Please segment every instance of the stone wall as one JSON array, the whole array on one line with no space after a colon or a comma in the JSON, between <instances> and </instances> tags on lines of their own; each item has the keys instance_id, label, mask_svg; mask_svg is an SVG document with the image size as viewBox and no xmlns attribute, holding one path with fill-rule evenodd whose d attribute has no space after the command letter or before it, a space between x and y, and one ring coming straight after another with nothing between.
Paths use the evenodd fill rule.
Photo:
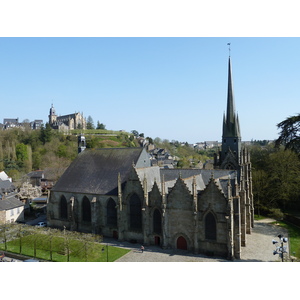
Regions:
<instances>
[{"instance_id":1,"label":"stone wall","mask_svg":"<svg viewBox=\"0 0 300 300\"><path fill-rule=\"evenodd\" d=\"M177 249L178 237L186 239L187 250L198 253L228 257L232 257L234 244L232 239L234 226L233 209L231 205L231 200L227 199L218 185L219 181L212 178L204 191L197 195L193 195L180 177L173 188L169 190L167 196L155 185L152 191L145 190L137 175L133 172L122 191L119 190L119 195L105 195L79 194L56 192L51 192L48 207L48 225L62 229L65 225L67 229L100 234L111 237L117 237L121 240L149 244L159 243L161 247ZM130 228L130 200L133 194L138 197L141 207L142 226L137 230ZM107 204L110 198L115 201L118 219L117 226L107 225ZM206 237L206 217L210 213L215 220L216 236L213 240ZM91 210L91 222L82 221L82 203L84 198L88 199ZM60 200L63 195L66 199L68 208L68 219L60 219ZM160 213L162 226L161 232L154 232L153 224L155 209ZM143 186L147 186L146 181Z\"/></svg>"}]
</instances>

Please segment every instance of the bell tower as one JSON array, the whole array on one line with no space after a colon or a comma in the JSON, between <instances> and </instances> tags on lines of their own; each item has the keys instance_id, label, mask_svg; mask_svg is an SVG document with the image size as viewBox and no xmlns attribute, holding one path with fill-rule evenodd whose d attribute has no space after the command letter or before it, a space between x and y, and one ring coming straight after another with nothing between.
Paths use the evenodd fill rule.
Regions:
<instances>
[{"instance_id":1,"label":"bell tower","mask_svg":"<svg viewBox=\"0 0 300 300\"><path fill-rule=\"evenodd\" d=\"M52 103L49 114L49 124L52 125L57 119L57 117L54 106L53 105Z\"/></svg>"},{"instance_id":2,"label":"bell tower","mask_svg":"<svg viewBox=\"0 0 300 300\"><path fill-rule=\"evenodd\" d=\"M82 152L86 149L86 141L85 136L81 134L81 135L78 136L78 154Z\"/></svg>"}]
</instances>

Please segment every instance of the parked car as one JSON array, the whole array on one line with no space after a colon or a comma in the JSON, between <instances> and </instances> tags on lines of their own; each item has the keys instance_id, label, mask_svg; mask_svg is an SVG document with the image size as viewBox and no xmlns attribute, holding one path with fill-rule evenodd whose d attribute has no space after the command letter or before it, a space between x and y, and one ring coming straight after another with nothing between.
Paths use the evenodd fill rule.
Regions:
<instances>
[{"instance_id":1,"label":"parked car","mask_svg":"<svg viewBox=\"0 0 300 300\"><path fill-rule=\"evenodd\" d=\"M39 260L33 259L28 259L26 260L22 261L24 262L39 262Z\"/></svg>"},{"instance_id":2,"label":"parked car","mask_svg":"<svg viewBox=\"0 0 300 300\"><path fill-rule=\"evenodd\" d=\"M47 225L47 223L45 222L40 222L35 226L42 227L46 227Z\"/></svg>"}]
</instances>

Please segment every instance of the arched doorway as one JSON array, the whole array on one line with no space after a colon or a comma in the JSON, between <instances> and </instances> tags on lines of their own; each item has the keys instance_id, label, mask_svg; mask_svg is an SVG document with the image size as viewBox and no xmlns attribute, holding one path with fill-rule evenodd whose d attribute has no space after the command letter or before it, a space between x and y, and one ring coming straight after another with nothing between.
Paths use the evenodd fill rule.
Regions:
<instances>
[{"instance_id":1,"label":"arched doorway","mask_svg":"<svg viewBox=\"0 0 300 300\"><path fill-rule=\"evenodd\" d=\"M114 239L118 239L118 232L117 231L113 231L113 237Z\"/></svg>"},{"instance_id":2,"label":"arched doorway","mask_svg":"<svg viewBox=\"0 0 300 300\"><path fill-rule=\"evenodd\" d=\"M154 239L155 244L156 246L160 246L160 237L159 236L155 236Z\"/></svg>"},{"instance_id":3,"label":"arched doorway","mask_svg":"<svg viewBox=\"0 0 300 300\"><path fill-rule=\"evenodd\" d=\"M186 239L182 236L180 236L179 238L178 236L177 243L177 249L183 250L187 250L187 243Z\"/></svg>"}]
</instances>

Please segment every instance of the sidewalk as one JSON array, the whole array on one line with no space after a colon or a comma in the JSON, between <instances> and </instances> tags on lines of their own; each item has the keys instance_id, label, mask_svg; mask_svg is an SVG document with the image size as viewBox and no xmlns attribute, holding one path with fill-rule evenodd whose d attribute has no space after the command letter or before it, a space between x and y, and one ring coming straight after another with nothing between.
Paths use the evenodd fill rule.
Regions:
<instances>
[{"instance_id":1,"label":"sidewalk","mask_svg":"<svg viewBox=\"0 0 300 300\"><path fill-rule=\"evenodd\" d=\"M278 234L282 234L287 237L287 231L283 228L277 226L270 223L275 221L271 219L263 219L265 220L256 221L252 233L247 235L246 247L242 247L242 254L240 260L235 260L235 262L265 262L280 261L279 255L273 255L275 247L272 243L272 239L277 239ZM121 242L108 238L104 238L103 243L110 245L110 246L123 247L131 250L131 251L116 261L119 262L228 262L228 259L208 257L204 255L195 255L182 250L165 250L155 246L145 246L145 250L142 254L139 244L132 244L128 242Z\"/></svg>"}]
</instances>

